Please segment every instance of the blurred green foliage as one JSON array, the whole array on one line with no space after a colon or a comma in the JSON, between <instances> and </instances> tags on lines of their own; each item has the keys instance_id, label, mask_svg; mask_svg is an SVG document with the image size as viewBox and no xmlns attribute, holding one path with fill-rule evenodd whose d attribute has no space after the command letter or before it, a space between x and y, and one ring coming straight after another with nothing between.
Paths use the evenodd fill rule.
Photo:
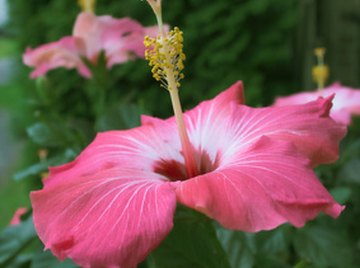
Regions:
<instances>
[{"instance_id":1,"label":"blurred green foliage","mask_svg":"<svg viewBox=\"0 0 360 268\"><path fill-rule=\"evenodd\" d=\"M214 96L237 80L244 80L247 105L258 106L270 104L277 95L301 88L301 84L295 87L294 47L299 6L299 0L233 0L219 1L192 0L172 1L164 0L164 21L173 26L178 26L184 31L186 60L185 65L185 78L182 83L181 94L184 107L191 108L201 101ZM41 188L40 174L46 171L48 165L58 165L72 160L93 138L97 131L129 128L138 125L140 112L162 117L171 116L172 112L168 94L152 79L147 63L141 59L113 67L108 73L100 63L95 71L106 76L87 80L79 76L75 70L53 70L46 77L33 81L28 79L29 68L19 67L17 82L12 84L20 93L8 98L21 98L9 106L17 120L13 127L18 136L27 138L21 166L14 177L32 189ZM195 232L183 216L194 213L190 211L177 211L176 228L158 249L139 267L228 267L225 253L232 268L261 267L356 267L360 265L359 249L360 235L358 224L360 217L360 181L358 176L360 157L360 121L356 120L342 146L342 156L335 165L318 168L317 173L339 202L347 204L347 208L338 221L322 216L301 230L285 225L272 231L251 234L226 230L217 225L213 226L205 219L198 215L192 215L192 220L198 222ZM18 50L17 61L27 46L34 47L71 34L73 24L79 11L76 1L52 0L10 0L11 20L8 32L16 41L16 45L5 49L14 55L13 47ZM61 264L48 252L42 253L42 245L34 233L29 212L21 225L5 228L0 235L0 267L75 267L70 261ZM155 19L145 1L125 1L97 1L97 15L107 14L117 17L129 16L146 25L154 25ZM206 243L207 248L185 246L196 241ZM106 106L97 107L98 94L103 94ZM39 158L38 150L47 150L46 158ZM187 260L172 255L174 251L186 255ZM0 201L8 200L11 194L1 195ZM212 263L214 257L219 266L208 266ZM207 251L217 252L209 258ZM217 242L216 233L222 245Z\"/></svg>"},{"instance_id":2,"label":"blurred green foliage","mask_svg":"<svg viewBox=\"0 0 360 268\"><path fill-rule=\"evenodd\" d=\"M272 94L284 88L293 88L292 47L295 37L294 28L297 17L296 1L266 0L239 1L235 0L220 1L189 0L185 1L163 1L164 21L173 26L179 26L184 32L185 41L184 48L187 58L185 65L185 79L183 80L181 92L184 106L189 108L200 101L213 96L233 83L237 80L243 80L245 84L247 102L256 105L270 104ZM63 36L71 34L73 24L79 11L76 1L30 1L12 0L11 4L13 17L12 23L22 49L57 40ZM167 95L151 77L146 62L140 60L115 67L110 71L112 94L119 98L129 97L133 101L142 102L145 110L159 116L170 116L171 108ZM97 14L110 14L116 17L129 16L138 20L145 25L155 24L155 19L145 1L97 1ZM65 94L81 87L76 81L81 80L74 71L54 71L49 76L52 82L51 89L59 94ZM64 12L67 16L58 16Z\"/></svg>"},{"instance_id":3,"label":"blurred green foliage","mask_svg":"<svg viewBox=\"0 0 360 268\"><path fill-rule=\"evenodd\" d=\"M9 56L14 55L18 52L17 45L18 43L15 41L11 39L7 38L2 38L0 42L0 58L8 57Z\"/></svg>"}]
</instances>

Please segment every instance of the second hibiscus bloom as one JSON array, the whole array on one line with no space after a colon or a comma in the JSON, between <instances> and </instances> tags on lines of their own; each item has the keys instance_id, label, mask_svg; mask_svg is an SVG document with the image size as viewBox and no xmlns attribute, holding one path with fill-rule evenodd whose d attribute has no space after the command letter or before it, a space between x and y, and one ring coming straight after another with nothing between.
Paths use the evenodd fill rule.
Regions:
<instances>
[{"instance_id":1,"label":"second hibiscus bloom","mask_svg":"<svg viewBox=\"0 0 360 268\"><path fill-rule=\"evenodd\" d=\"M333 102L333 106L330 112L330 116L336 121L345 125L349 125L351 123L351 119L352 115L360 116L360 89L355 89L343 86L339 83L335 83L323 89L311 92L303 92L295 94L290 96L282 97L277 98L273 106L281 106L303 104L307 102L313 101L320 97L325 97L334 96Z\"/></svg>"},{"instance_id":2,"label":"second hibiscus bloom","mask_svg":"<svg viewBox=\"0 0 360 268\"><path fill-rule=\"evenodd\" d=\"M73 29L73 35L64 37L58 41L43 45L34 49L28 48L23 57L24 63L29 66L36 68L31 74L31 78L35 78L42 75L55 68L64 67L69 69L76 68L81 75L87 78L92 76L91 72L83 60L85 59L92 64L96 64L101 51L105 53L107 67L110 68L115 64L122 63L140 57L144 57L144 49L143 40L146 35L156 36L158 30L157 27L145 27L136 21L129 18L116 19L110 16L96 16L90 12L81 12L78 16Z\"/></svg>"}]
</instances>

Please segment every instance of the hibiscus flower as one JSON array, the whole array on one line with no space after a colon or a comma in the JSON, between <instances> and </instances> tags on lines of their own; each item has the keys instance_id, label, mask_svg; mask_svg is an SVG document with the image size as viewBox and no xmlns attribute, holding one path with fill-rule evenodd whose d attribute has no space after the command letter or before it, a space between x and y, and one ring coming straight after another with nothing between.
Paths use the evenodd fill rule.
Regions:
<instances>
[{"instance_id":1,"label":"hibiscus flower","mask_svg":"<svg viewBox=\"0 0 360 268\"><path fill-rule=\"evenodd\" d=\"M334 95L333 106L330 112L330 116L336 121L345 125L349 125L351 123L351 119L352 115L360 115L360 89L354 89L344 86L339 83L335 83L330 86L318 91L310 92L304 92L285 97L280 97L275 100L274 106L281 106L290 105L303 104L307 102L315 100L320 97L328 97Z\"/></svg>"},{"instance_id":2,"label":"hibiscus flower","mask_svg":"<svg viewBox=\"0 0 360 268\"><path fill-rule=\"evenodd\" d=\"M174 117L164 120L146 116L142 116L142 125L134 129L99 133L95 139L73 162L57 167L50 168L49 177L44 180L44 189L31 193L35 229L46 248L51 250L59 259L70 258L83 267L133 267L146 258L147 254L159 245L173 227L173 218L177 202L205 214L227 228L249 232L272 229L287 222L297 227L303 226L305 222L317 216L321 211L336 218L344 208L336 202L322 185L311 169L318 164L333 162L338 156L338 143L345 134L345 127L335 122L328 116L331 105L331 98L321 98L303 105L280 107L254 108L243 105L242 83L238 82L212 100L202 102L198 106L184 114L184 121L187 128L196 166L196 174L192 176L187 175L184 157Z\"/></svg>"},{"instance_id":3,"label":"hibiscus flower","mask_svg":"<svg viewBox=\"0 0 360 268\"><path fill-rule=\"evenodd\" d=\"M76 68L81 75L87 78L91 78L91 72L82 59L84 58L92 64L96 64L100 53L104 51L107 67L110 68L115 64L119 64L131 60L144 57L144 49L143 40L145 35L155 36L157 33L157 27L144 27L136 21L129 18L125 18L117 19L110 16L96 16L91 12L83 12L78 15L75 23L72 36L63 37L58 41L43 45L34 49L28 47L22 58L25 64L31 67L35 67L35 70L30 74L31 78L35 78L42 75L55 68L64 67L68 69Z\"/></svg>"}]
</instances>

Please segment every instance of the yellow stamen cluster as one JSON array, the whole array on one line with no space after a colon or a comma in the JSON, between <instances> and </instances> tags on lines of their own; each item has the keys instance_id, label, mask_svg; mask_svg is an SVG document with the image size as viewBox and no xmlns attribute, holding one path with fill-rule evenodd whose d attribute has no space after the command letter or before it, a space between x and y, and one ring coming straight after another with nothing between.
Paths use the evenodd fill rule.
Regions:
<instances>
[{"instance_id":1,"label":"yellow stamen cluster","mask_svg":"<svg viewBox=\"0 0 360 268\"><path fill-rule=\"evenodd\" d=\"M96 0L78 0L78 3L82 10L83 11L90 12L94 12L95 6L95 4Z\"/></svg>"},{"instance_id":2,"label":"yellow stamen cluster","mask_svg":"<svg viewBox=\"0 0 360 268\"><path fill-rule=\"evenodd\" d=\"M313 67L312 72L313 77L314 81L318 84L318 88L320 89L324 87L327 80L329 76L329 68L326 64L325 66L324 62L325 48L319 47L321 48L316 48L314 51L315 56L317 57L318 63L317 65Z\"/></svg>"},{"instance_id":3,"label":"yellow stamen cluster","mask_svg":"<svg viewBox=\"0 0 360 268\"><path fill-rule=\"evenodd\" d=\"M181 72L184 68L183 62L185 59L185 55L183 52L183 34L178 27L176 27L164 36L159 35L155 39L148 36L145 37L144 44L146 48L145 54L145 58L149 61L149 64L152 68L152 73L154 78L162 84L160 85L170 91L176 89L172 87L180 87L180 80L184 78L184 76Z\"/></svg>"}]
</instances>

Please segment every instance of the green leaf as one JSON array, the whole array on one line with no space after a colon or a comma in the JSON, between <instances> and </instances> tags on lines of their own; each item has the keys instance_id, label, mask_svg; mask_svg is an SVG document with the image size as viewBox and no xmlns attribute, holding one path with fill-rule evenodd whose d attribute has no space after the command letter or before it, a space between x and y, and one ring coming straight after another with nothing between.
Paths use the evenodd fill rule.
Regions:
<instances>
[{"instance_id":1,"label":"green leaf","mask_svg":"<svg viewBox=\"0 0 360 268\"><path fill-rule=\"evenodd\" d=\"M331 194L338 203L343 204L351 199L352 189L348 187L337 187L330 190L330 192Z\"/></svg>"},{"instance_id":2,"label":"green leaf","mask_svg":"<svg viewBox=\"0 0 360 268\"><path fill-rule=\"evenodd\" d=\"M226 255L221 245L218 240L211 220L204 216L196 212L180 207L177 211L174 228L168 236L162 243L159 248L154 251L148 258L148 263L150 268L187 268L191 267L198 268L230 268Z\"/></svg>"},{"instance_id":3,"label":"green leaf","mask_svg":"<svg viewBox=\"0 0 360 268\"><path fill-rule=\"evenodd\" d=\"M31 217L28 217L28 219L21 223L17 225L10 226L3 230L0 235L0 267L6 267L16 256L18 254L29 245L36 236L36 234Z\"/></svg>"},{"instance_id":4,"label":"green leaf","mask_svg":"<svg viewBox=\"0 0 360 268\"><path fill-rule=\"evenodd\" d=\"M19 181L29 177L30 176L38 175L42 172L46 171L48 167L47 162L40 162L25 168L25 169L15 173L14 178L14 180Z\"/></svg>"},{"instance_id":5,"label":"green leaf","mask_svg":"<svg viewBox=\"0 0 360 268\"><path fill-rule=\"evenodd\" d=\"M294 245L297 252L303 260L307 261L317 267L351 267L352 260L351 247L348 240L336 229L333 229L319 225L307 227L298 230L295 236Z\"/></svg>"},{"instance_id":6,"label":"green leaf","mask_svg":"<svg viewBox=\"0 0 360 268\"><path fill-rule=\"evenodd\" d=\"M18 172L14 174L14 180L19 181L30 177L31 176L39 175L42 172L47 171L49 166L56 166L67 162L72 160L76 157L76 153L74 150L70 149L66 149L63 154L48 159L47 161L42 161L26 168L25 169Z\"/></svg>"},{"instance_id":7,"label":"green leaf","mask_svg":"<svg viewBox=\"0 0 360 268\"><path fill-rule=\"evenodd\" d=\"M289 245L289 242L287 236L287 232L289 228L289 226L288 225L284 225L270 231L265 231L257 233L256 239L259 246L259 251L270 254L275 254L277 253L286 251Z\"/></svg>"},{"instance_id":8,"label":"green leaf","mask_svg":"<svg viewBox=\"0 0 360 268\"><path fill-rule=\"evenodd\" d=\"M53 124L47 124L40 122L38 122L27 128L27 133L32 140L36 143L42 146L57 146L62 145L66 143L68 139L68 137L66 137L66 132L57 125Z\"/></svg>"},{"instance_id":9,"label":"green leaf","mask_svg":"<svg viewBox=\"0 0 360 268\"><path fill-rule=\"evenodd\" d=\"M57 258L53 256L51 252L47 250L47 251L36 254L32 260L30 268L50 268L48 267L55 268L74 268L79 267L70 260L68 259L62 262L57 259Z\"/></svg>"},{"instance_id":10,"label":"green leaf","mask_svg":"<svg viewBox=\"0 0 360 268\"><path fill-rule=\"evenodd\" d=\"M20 254L13 257L15 258L11 259L11 263L5 265L4 267L8 268L29 268L30 266L32 255L29 253L25 253L27 254ZM3 268L3 266L1 266L2 268Z\"/></svg>"},{"instance_id":11,"label":"green leaf","mask_svg":"<svg viewBox=\"0 0 360 268\"><path fill-rule=\"evenodd\" d=\"M288 261L288 259L284 260L283 258L279 258L278 256L269 254L257 254L255 258L255 265L251 267L263 268L261 267L272 268L287 268L292 267L287 263Z\"/></svg>"},{"instance_id":12,"label":"green leaf","mask_svg":"<svg viewBox=\"0 0 360 268\"><path fill-rule=\"evenodd\" d=\"M132 104L124 103L117 103L116 106L111 107L105 110L105 112L100 118L98 122L98 129L102 131L118 129L127 129L135 127L140 124L139 117L139 113L140 115L139 109L136 105Z\"/></svg>"},{"instance_id":13,"label":"green leaf","mask_svg":"<svg viewBox=\"0 0 360 268\"><path fill-rule=\"evenodd\" d=\"M317 268L315 267L308 262L304 260L302 260L298 262L294 267L295 268Z\"/></svg>"},{"instance_id":14,"label":"green leaf","mask_svg":"<svg viewBox=\"0 0 360 268\"><path fill-rule=\"evenodd\" d=\"M288 264L291 254L289 251L290 244L291 228L289 225L285 224L273 230L267 231L263 231L256 234L257 253L255 257L255 266L258 267L276 268L289 267Z\"/></svg>"},{"instance_id":15,"label":"green leaf","mask_svg":"<svg viewBox=\"0 0 360 268\"><path fill-rule=\"evenodd\" d=\"M27 128L27 133L32 140L36 143L41 144L39 145L44 145L48 143L50 139L51 131L48 126L42 123L37 123Z\"/></svg>"},{"instance_id":16,"label":"green leaf","mask_svg":"<svg viewBox=\"0 0 360 268\"><path fill-rule=\"evenodd\" d=\"M359 158L355 158L350 160L345 163L340 171L340 177L349 182L360 184L360 160Z\"/></svg>"},{"instance_id":17,"label":"green leaf","mask_svg":"<svg viewBox=\"0 0 360 268\"><path fill-rule=\"evenodd\" d=\"M360 139L346 139L345 142L347 142L344 147L339 160L338 162L345 163L350 159L352 158L359 157L360 155Z\"/></svg>"},{"instance_id":18,"label":"green leaf","mask_svg":"<svg viewBox=\"0 0 360 268\"><path fill-rule=\"evenodd\" d=\"M232 268L250 268L254 266L255 256L256 250L257 252L255 241L255 236L256 235L237 231L233 231L225 229L221 227L217 227L217 234L220 240L227 255Z\"/></svg>"}]
</instances>

